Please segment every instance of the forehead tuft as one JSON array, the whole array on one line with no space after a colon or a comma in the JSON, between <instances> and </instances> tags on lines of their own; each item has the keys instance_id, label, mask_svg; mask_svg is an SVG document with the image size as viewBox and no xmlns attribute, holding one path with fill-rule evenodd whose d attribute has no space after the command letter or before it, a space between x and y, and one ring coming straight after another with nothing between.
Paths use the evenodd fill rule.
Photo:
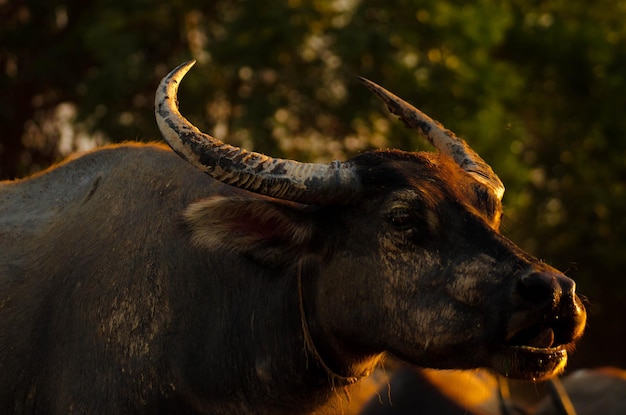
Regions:
<instances>
[{"instance_id":1,"label":"forehead tuft","mask_svg":"<svg viewBox=\"0 0 626 415\"><path fill-rule=\"evenodd\" d=\"M374 192L388 192L396 189L411 188L418 190L423 194L428 194L434 204L447 198L464 205L475 214L481 217L494 229L498 229L502 208L500 200L483 185L462 169L449 157L441 153L423 152L407 152L396 150L379 151L369 152L356 157L352 160L357 167L360 178L369 196Z\"/></svg>"},{"instance_id":2,"label":"forehead tuft","mask_svg":"<svg viewBox=\"0 0 626 415\"><path fill-rule=\"evenodd\" d=\"M437 169L437 164L436 159L439 154L422 152L408 152L397 150L388 150L384 151L374 151L364 153L350 160L356 167L362 183L365 187L370 189L380 187L385 189L405 187L410 186L416 177L425 179L433 175Z\"/></svg>"}]
</instances>

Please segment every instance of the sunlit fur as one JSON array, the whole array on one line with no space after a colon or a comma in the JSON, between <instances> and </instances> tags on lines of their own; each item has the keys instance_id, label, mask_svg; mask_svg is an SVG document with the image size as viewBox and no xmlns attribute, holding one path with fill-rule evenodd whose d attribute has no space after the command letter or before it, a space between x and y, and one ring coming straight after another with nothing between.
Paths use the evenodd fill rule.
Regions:
<instances>
[{"instance_id":1,"label":"sunlit fur","mask_svg":"<svg viewBox=\"0 0 626 415\"><path fill-rule=\"evenodd\" d=\"M484 219L492 229L498 231L502 213L502 204L494 195L476 181L466 172L460 169L452 159L437 153L431 153L421 152L417 153L394 150L389 151L369 152L356 157L353 162L362 167L360 174L361 178L370 191L377 188L387 189L390 183L395 187L400 188L404 186L408 188L419 189L422 199L428 204L431 209L435 210L438 203L447 198L454 200L466 206L475 215Z\"/></svg>"}]
</instances>

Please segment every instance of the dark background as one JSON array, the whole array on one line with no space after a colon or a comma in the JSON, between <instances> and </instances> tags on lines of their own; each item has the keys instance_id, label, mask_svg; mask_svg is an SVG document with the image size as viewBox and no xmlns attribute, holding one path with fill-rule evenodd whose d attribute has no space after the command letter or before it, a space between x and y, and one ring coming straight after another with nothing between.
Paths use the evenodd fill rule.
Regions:
<instances>
[{"instance_id":1,"label":"dark background","mask_svg":"<svg viewBox=\"0 0 626 415\"><path fill-rule=\"evenodd\" d=\"M108 142L160 139L153 116L153 95L159 79L177 64L192 58L199 61L180 88L182 112L201 128L230 143L271 154L305 161L343 159L371 147L397 147L407 150L428 149L418 136L387 115L383 107L356 80L355 75L366 76L400 95L470 141L506 184L504 233L527 250L570 274L591 303L588 331L569 367L626 366L624 347L626 201L626 7L623 2L599 0L590 5L583 1L499 1L399 0L273 1L123 0L110 1L0 0L0 179L22 177L46 167L71 152Z\"/></svg>"}]
</instances>

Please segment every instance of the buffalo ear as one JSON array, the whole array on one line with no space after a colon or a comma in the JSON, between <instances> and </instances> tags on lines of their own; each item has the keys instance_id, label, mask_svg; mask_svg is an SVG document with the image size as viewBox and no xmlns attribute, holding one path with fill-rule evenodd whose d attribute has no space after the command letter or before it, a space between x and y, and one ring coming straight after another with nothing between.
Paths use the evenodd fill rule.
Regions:
<instances>
[{"instance_id":1,"label":"buffalo ear","mask_svg":"<svg viewBox=\"0 0 626 415\"><path fill-rule=\"evenodd\" d=\"M293 261L295 257L307 250L313 237L314 227L310 215L297 205L274 199L214 196L193 203L186 209L184 216L191 230L192 243L203 248L213 251L222 250L241 253L265 264L277 266Z\"/></svg>"}]
</instances>

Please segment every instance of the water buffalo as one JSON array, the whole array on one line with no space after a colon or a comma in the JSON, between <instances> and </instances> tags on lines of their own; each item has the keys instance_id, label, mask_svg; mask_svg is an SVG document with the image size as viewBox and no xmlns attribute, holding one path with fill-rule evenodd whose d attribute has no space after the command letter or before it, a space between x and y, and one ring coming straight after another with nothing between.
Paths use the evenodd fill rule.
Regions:
<instances>
[{"instance_id":1,"label":"water buffalo","mask_svg":"<svg viewBox=\"0 0 626 415\"><path fill-rule=\"evenodd\" d=\"M32 177L0 184L0 413L93 414L149 413L266 414L340 413L341 393L367 376L387 352L415 365L439 368L486 367L513 378L542 379L562 371L570 348L583 331L587 316L571 279L526 253L498 233L504 187L492 170L466 143L415 108L370 81L361 81L409 126L418 129L439 152L371 151L344 162L312 164L274 158L230 146L200 132L179 114L176 99L178 84L193 62L179 66L163 79L156 92L155 111L161 133L178 155L160 145L130 144L110 146L73 158Z\"/></svg>"},{"instance_id":2,"label":"water buffalo","mask_svg":"<svg viewBox=\"0 0 626 415\"><path fill-rule=\"evenodd\" d=\"M626 371L615 367L604 367L593 369L579 369L562 378L554 377L545 382L532 384L514 382L513 388L509 391L505 380L482 370L462 371L444 371L411 367L398 367L388 381L378 381L378 389L365 404L361 404L355 411L359 415L440 415L584 415L626 415Z\"/></svg>"},{"instance_id":3,"label":"water buffalo","mask_svg":"<svg viewBox=\"0 0 626 415\"><path fill-rule=\"evenodd\" d=\"M497 392L498 383L496 377L483 370L445 371L401 366L395 370L387 382L382 384L379 389L362 407L357 415L489 415L500 414Z\"/></svg>"},{"instance_id":4,"label":"water buffalo","mask_svg":"<svg viewBox=\"0 0 626 415\"><path fill-rule=\"evenodd\" d=\"M574 372L563 378L560 389L541 400L533 414L538 415L561 415L565 414L588 415L621 415L626 414L626 371L615 367L602 367L595 369L582 369Z\"/></svg>"}]
</instances>

